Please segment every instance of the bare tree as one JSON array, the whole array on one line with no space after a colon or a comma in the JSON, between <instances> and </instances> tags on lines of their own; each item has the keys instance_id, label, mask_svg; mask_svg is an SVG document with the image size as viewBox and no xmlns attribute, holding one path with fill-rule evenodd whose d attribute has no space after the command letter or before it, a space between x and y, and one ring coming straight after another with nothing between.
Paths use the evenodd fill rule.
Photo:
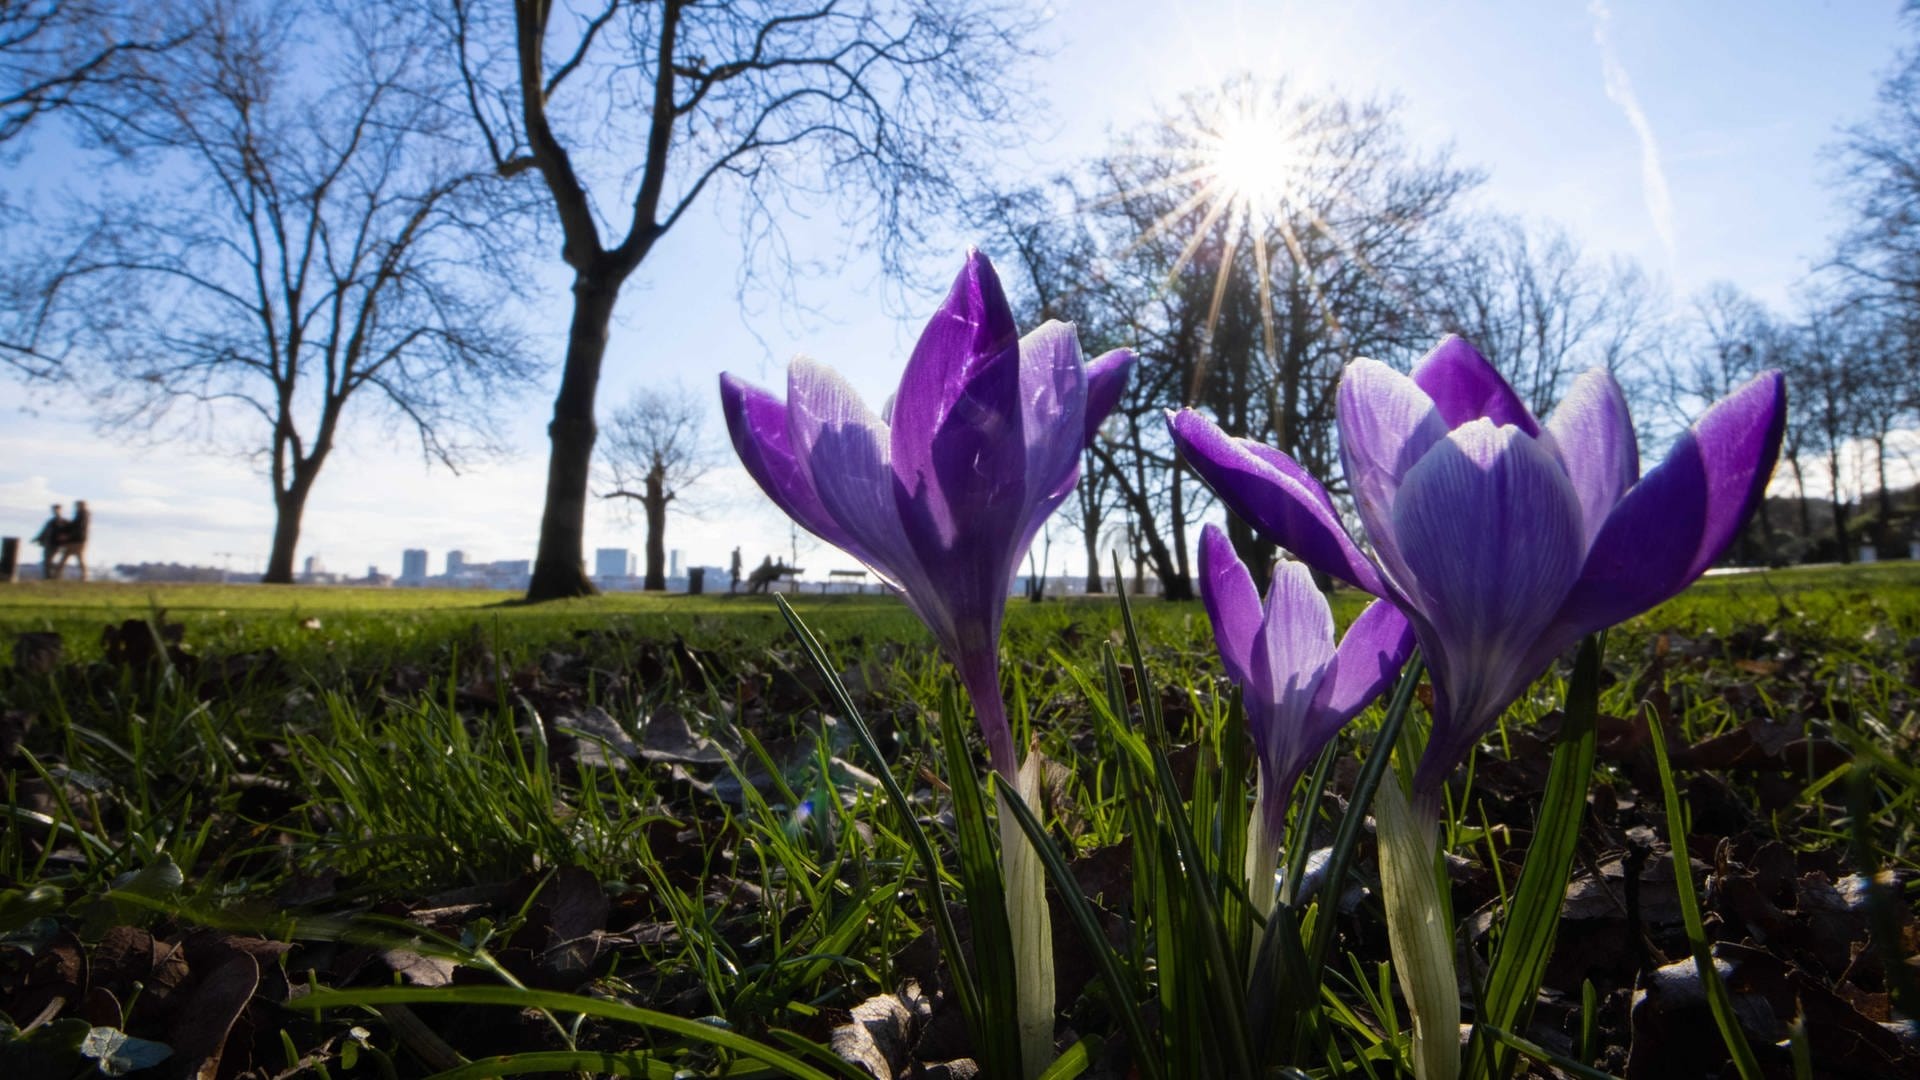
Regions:
<instances>
[{"instance_id":1,"label":"bare tree","mask_svg":"<svg viewBox=\"0 0 1920 1080\"><path fill-rule=\"evenodd\" d=\"M413 432L426 458L450 467L491 444L488 404L501 388L515 388L534 371L501 309L502 291L473 269L509 257L511 240L495 222L500 185L489 162L467 147L461 114L440 104L458 82L436 64L432 26L387 10L212 2L207 26L171 53L120 107L130 145L147 170L136 184L103 183L84 210L56 231L60 246L30 317L62 333L98 364L93 372L108 424L160 436L204 436L261 460L272 486L277 518L265 580L290 582L306 502L357 401Z\"/></svg>"},{"instance_id":2,"label":"bare tree","mask_svg":"<svg viewBox=\"0 0 1920 1080\"><path fill-rule=\"evenodd\" d=\"M611 477L611 488L602 497L635 500L641 505L646 527L646 559L643 589L657 591L666 589L665 544L666 517L670 504L679 500L683 491L698 482L710 468L711 460L702 438L706 401L683 391L645 388L636 391L624 406L613 414L602 459Z\"/></svg>"},{"instance_id":3,"label":"bare tree","mask_svg":"<svg viewBox=\"0 0 1920 1080\"><path fill-rule=\"evenodd\" d=\"M120 2L116 0L0 0L0 145L11 142L48 114L67 111L102 138L111 139L123 123L125 92L150 78L145 61L183 43L192 33L191 24L172 4Z\"/></svg>"},{"instance_id":4,"label":"bare tree","mask_svg":"<svg viewBox=\"0 0 1920 1080\"><path fill-rule=\"evenodd\" d=\"M1211 496L1185 476L1166 441L1159 409L1184 403L1209 411L1228 433L1276 445L1322 477L1335 475L1334 391L1342 366L1355 356L1403 357L1431 344L1432 332L1419 299L1433 292L1445 267L1454 205L1478 176L1409 147L1389 104L1305 94L1243 75L1184 99L1159 121L1133 134L1093 166L1090 208L1107 257L1089 288L1101 292L1100 309L1142 354L1105 450L1113 483L1135 520L1140 545L1170 597L1189 593L1188 535ZM1244 560L1262 578L1275 550L1232 517L1227 528Z\"/></svg>"},{"instance_id":5,"label":"bare tree","mask_svg":"<svg viewBox=\"0 0 1920 1080\"><path fill-rule=\"evenodd\" d=\"M1888 529L1895 509L1887 480L1888 436L1920 413L1920 317L1920 47L1910 46L1879 89L1875 116L1849 130L1840 149L1839 178L1851 221L1840 237L1828 270L1838 271L1824 286L1837 295L1835 317L1854 329L1850 336L1872 338L1874 346L1855 357L1862 366L1848 373L1852 412L1860 437L1869 440L1876 456L1878 542L1892 541ZM1905 14L1920 28L1920 4L1908 3Z\"/></svg>"},{"instance_id":6,"label":"bare tree","mask_svg":"<svg viewBox=\"0 0 1920 1080\"><path fill-rule=\"evenodd\" d=\"M1530 229L1518 220L1496 217L1469 224L1454 263L1447 270L1442 296L1441 328L1467 338L1500 370L1537 416L1549 414L1572 377L1592 366L1605 367L1630 390L1639 382L1641 362L1649 358L1660 313L1653 288L1636 263L1617 260L1604 266L1587 258L1563 228Z\"/></svg>"},{"instance_id":7,"label":"bare tree","mask_svg":"<svg viewBox=\"0 0 1920 1080\"><path fill-rule=\"evenodd\" d=\"M1788 377L1802 401L1797 415L1804 430L1803 447L1825 458L1836 559L1843 562L1853 562L1854 550L1849 521L1849 499L1844 457L1846 443L1860 434L1860 420L1857 410L1861 376L1871 362L1871 329L1861 317L1860 307L1834 303L1832 298L1814 294L1805 299L1806 315L1796 328Z\"/></svg>"},{"instance_id":8,"label":"bare tree","mask_svg":"<svg viewBox=\"0 0 1920 1080\"><path fill-rule=\"evenodd\" d=\"M0 0L0 155L10 160L22 153L26 135L54 114L74 119L83 137L99 145L118 146L126 101L150 79L149 61L191 37L191 23L175 5L126 3L113 0ZM25 379L56 379L61 375L70 343L42 320L34 319L36 281L31 270L34 253L16 249L21 234L31 231L37 208L12 205L0 194L0 217L5 219L0 237L0 364Z\"/></svg>"},{"instance_id":9,"label":"bare tree","mask_svg":"<svg viewBox=\"0 0 1920 1080\"><path fill-rule=\"evenodd\" d=\"M1840 148L1840 179L1853 221L1841 237L1833 263L1851 279L1850 292L1856 297L1911 310L1920 309L1920 49L1910 48L1879 88L1877 112L1871 120L1849 129ZM1920 19L1920 5L1909 5L1908 17Z\"/></svg>"},{"instance_id":10,"label":"bare tree","mask_svg":"<svg viewBox=\"0 0 1920 1080\"><path fill-rule=\"evenodd\" d=\"M1793 371L1801 361L1803 328L1791 326L1764 305L1728 282L1717 282L1694 299L1692 319L1664 356L1657 399L1669 428L1678 428L1759 372L1774 368ZM1794 476L1799 497L1798 534L1810 538L1814 533L1806 493L1803 455L1818 425L1807 407L1818 399L1802 393L1796 383L1789 396L1789 417L1783 439L1782 455ZM1774 555L1776 526L1765 499L1761 500L1758 518L1770 559ZM1756 553L1743 550L1741 557L1750 559Z\"/></svg>"},{"instance_id":11,"label":"bare tree","mask_svg":"<svg viewBox=\"0 0 1920 1080\"><path fill-rule=\"evenodd\" d=\"M538 173L563 238L561 253L573 276L573 309L553 419L546 496L529 600L591 593L582 562L584 515L595 428L594 403L612 314L624 282L709 188L724 182L739 200L750 269L764 259L790 266L776 213L792 200L834 200L861 237L894 270L925 238L929 221L955 206L966 165L983 155L994 126L1018 117L1025 93L1009 67L1025 54L1026 18L1011 1L954 5L930 0L868 0L800 8L773 0L606 2L556 10L547 0L514 0L511 20L475 0L444 0L445 19L465 75L465 98L500 175Z\"/></svg>"},{"instance_id":12,"label":"bare tree","mask_svg":"<svg viewBox=\"0 0 1920 1080\"><path fill-rule=\"evenodd\" d=\"M1866 307L1856 313L1862 345L1852 356L1852 411L1855 434L1872 449L1876 488L1871 541L1877 548L1898 546L1893 527L1896 511L1888 470L1893 433L1912 423L1920 393L1914 374L1920 371L1913 334L1914 320Z\"/></svg>"},{"instance_id":13,"label":"bare tree","mask_svg":"<svg viewBox=\"0 0 1920 1080\"><path fill-rule=\"evenodd\" d=\"M1132 344L1131 339L1115 335L1121 329L1100 306L1101 290L1087 287L1084 276L1097 273L1102 253L1078 210L1080 199L1069 177L1057 177L1046 185L1022 187L981 197L968 215L970 219L991 223L1000 267L1014 299L1018 323L1029 327L1054 318L1075 324L1084 354L1092 356ZM1091 594L1105 591L1100 540L1109 532L1108 521L1122 507L1111 468L1091 445L1084 453L1069 518L1080 535L1086 560L1085 591ZM1104 430L1095 440L1110 443L1111 435Z\"/></svg>"}]
</instances>

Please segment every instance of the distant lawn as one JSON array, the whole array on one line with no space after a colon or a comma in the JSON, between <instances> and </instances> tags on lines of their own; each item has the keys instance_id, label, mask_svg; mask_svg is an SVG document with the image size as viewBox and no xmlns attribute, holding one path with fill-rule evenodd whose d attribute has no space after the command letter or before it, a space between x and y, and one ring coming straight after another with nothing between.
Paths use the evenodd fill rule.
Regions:
<instances>
[{"instance_id":1,"label":"distant lawn","mask_svg":"<svg viewBox=\"0 0 1920 1080\"><path fill-rule=\"evenodd\" d=\"M520 602L520 593L490 590L304 586L31 582L0 588L0 645L24 631L56 631L66 638L70 656L96 656L102 626L163 610L168 621L184 624L188 646L200 651L235 651L270 647L297 654L319 647L327 652L401 649L434 645L478 630L490 644L512 649L565 639L576 631L617 629L659 639L679 634L694 640L767 636L786 629L771 596L617 593L531 605ZM850 623L883 627L895 637L924 633L902 603L890 595L867 594L793 597L816 625L835 626Z\"/></svg>"},{"instance_id":2,"label":"distant lawn","mask_svg":"<svg viewBox=\"0 0 1920 1080\"><path fill-rule=\"evenodd\" d=\"M682 613L731 611L733 604L764 599L723 593L698 596L617 591L589 598L538 605L520 604L521 593L498 590L439 588L384 588L318 585L81 583L65 582L26 582L0 589L0 620L24 609L120 612L143 612L153 599L174 612L234 611L365 612L411 612L497 608L533 613L589 609L599 612L671 611ZM885 598L869 595L866 599L885 602Z\"/></svg>"},{"instance_id":3,"label":"distant lawn","mask_svg":"<svg viewBox=\"0 0 1920 1080\"><path fill-rule=\"evenodd\" d=\"M1728 629L1741 625L1773 625L1790 610L1798 619L1816 621L1836 637L1858 636L1882 628L1909 638L1920 634L1920 562L1902 561L1844 566L1831 565L1711 575L1635 623L1660 627L1672 625Z\"/></svg>"},{"instance_id":4,"label":"distant lawn","mask_svg":"<svg viewBox=\"0 0 1920 1080\"><path fill-rule=\"evenodd\" d=\"M203 653L272 648L296 655L319 651L344 662L366 653L404 655L478 633L493 647L515 651L548 646L583 631L612 630L652 639L680 635L699 643L770 640L787 634L772 597L720 592L700 595L619 592L528 606L517 593L487 590L301 586L28 582L0 588L0 647L25 631L59 631L75 659L97 656L103 626L163 609L168 620L184 624L188 646ZM1920 633L1920 563L1901 562L1732 573L1710 576L1629 628L1721 628L1774 622L1785 605L1841 636L1864 634L1880 625L1909 637ZM825 641L860 639L931 643L907 607L891 595L870 594L803 594L790 598ZM1110 597L1078 598L1035 606L1010 600L1008 632L1046 636L1069 622L1106 629L1117 625L1118 609ZM1147 601L1138 605L1151 637L1166 645L1205 644L1205 619L1198 606ZM1357 614L1367 598L1353 589L1340 589L1334 607L1343 624Z\"/></svg>"}]
</instances>

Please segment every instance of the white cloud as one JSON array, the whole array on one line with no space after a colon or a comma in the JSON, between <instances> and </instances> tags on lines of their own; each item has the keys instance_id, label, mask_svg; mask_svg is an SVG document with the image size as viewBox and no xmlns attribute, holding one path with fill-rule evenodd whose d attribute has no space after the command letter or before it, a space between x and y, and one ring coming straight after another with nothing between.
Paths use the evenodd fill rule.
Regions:
<instances>
[{"instance_id":1,"label":"white cloud","mask_svg":"<svg viewBox=\"0 0 1920 1080\"><path fill-rule=\"evenodd\" d=\"M1589 8L1594 20L1593 37L1600 54L1606 95L1620 108L1636 135L1640 146L1642 191L1648 214L1665 251L1670 270L1676 258L1676 244L1671 194L1661 159L1660 148L1651 124L1634 91L1631 81L1612 44L1609 33L1611 14L1604 0L1593 0Z\"/></svg>"}]
</instances>

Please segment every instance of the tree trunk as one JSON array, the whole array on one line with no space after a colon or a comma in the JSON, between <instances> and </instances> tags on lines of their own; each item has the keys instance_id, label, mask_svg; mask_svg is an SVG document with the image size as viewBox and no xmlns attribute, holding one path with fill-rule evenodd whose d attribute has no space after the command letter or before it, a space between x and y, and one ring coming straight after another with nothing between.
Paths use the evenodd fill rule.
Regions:
<instances>
[{"instance_id":1,"label":"tree trunk","mask_svg":"<svg viewBox=\"0 0 1920 1080\"><path fill-rule=\"evenodd\" d=\"M1877 477L1879 488L1877 502L1879 514L1873 538L1877 550L1882 545L1890 545L1894 542L1893 521L1895 512L1893 497L1889 484L1887 469L1887 434L1883 432L1873 439L1876 452L1877 466Z\"/></svg>"},{"instance_id":2,"label":"tree trunk","mask_svg":"<svg viewBox=\"0 0 1920 1080\"><path fill-rule=\"evenodd\" d=\"M1800 534L1808 544L1814 541L1810 502L1807 497L1804 471L1797 453L1788 456L1789 463L1795 478Z\"/></svg>"},{"instance_id":3,"label":"tree trunk","mask_svg":"<svg viewBox=\"0 0 1920 1080\"><path fill-rule=\"evenodd\" d=\"M646 522L646 565L643 589L649 591L662 591L666 590L664 536L668 496L665 489L662 471L657 465L646 476L643 506Z\"/></svg>"},{"instance_id":4,"label":"tree trunk","mask_svg":"<svg viewBox=\"0 0 1920 1080\"><path fill-rule=\"evenodd\" d=\"M1236 554L1246 566L1254 583L1257 592L1264 597L1268 589L1270 577L1277 552L1277 546L1258 536L1249 524L1229 510L1226 525L1226 531Z\"/></svg>"},{"instance_id":5,"label":"tree trunk","mask_svg":"<svg viewBox=\"0 0 1920 1080\"><path fill-rule=\"evenodd\" d=\"M1162 573L1163 599L1175 601L1193 600L1194 596L1186 539L1187 525L1181 478L1182 467L1176 460L1170 479L1170 526L1173 542L1171 574Z\"/></svg>"},{"instance_id":6,"label":"tree trunk","mask_svg":"<svg viewBox=\"0 0 1920 1080\"><path fill-rule=\"evenodd\" d=\"M1100 493L1096 487L1100 463L1092 451L1084 452L1080 478L1075 486L1080 514L1080 528L1087 558L1085 593L1098 594L1105 590L1099 558L1098 544L1103 518Z\"/></svg>"},{"instance_id":7,"label":"tree trunk","mask_svg":"<svg viewBox=\"0 0 1920 1080\"><path fill-rule=\"evenodd\" d=\"M1758 521L1761 538L1760 557L1757 562L1762 565L1773 565L1774 553L1777 549L1776 532L1770 510L1770 500L1763 491L1758 504ZM1753 531L1750 525L1748 532Z\"/></svg>"},{"instance_id":8,"label":"tree trunk","mask_svg":"<svg viewBox=\"0 0 1920 1080\"><path fill-rule=\"evenodd\" d=\"M291 584L295 582L294 569L304 507L319 467L315 464L309 467L294 466L293 477L286 492L276 492L276 521L271 551L262 582L276 584Z\"/></svg>"},{"instance_id":9,"label":"tree trunk","mask_svg":"<svg viewBox=\"0 0 1920 1080\"><path fill-rule=\"evenodd\" d=\"M584 521L593 448L597 436L594 403L608 336L609 323L619 289L620 277L607 269L591 268L578 274L574 286L574 306L561 382L549 428L551 452L539 543L526 600L535 601L590 595L597 591L586 573L584 553Z\"/></svg>"},{"instance_id":10,"label":"tree trunk","mask_svg":"<svg viewBox=\"0 0 1920 1080\"><path fill-rule=\"evenodd\" d=\"M1835 536L1838 548L1838 558L1841 563L1853 563L1854 556L1846 522L1847 505L1841 494L1839 455L1837 447L1829 452L1829 476L1831 487L1830 501Z\"/></svg>"}]
</instances>

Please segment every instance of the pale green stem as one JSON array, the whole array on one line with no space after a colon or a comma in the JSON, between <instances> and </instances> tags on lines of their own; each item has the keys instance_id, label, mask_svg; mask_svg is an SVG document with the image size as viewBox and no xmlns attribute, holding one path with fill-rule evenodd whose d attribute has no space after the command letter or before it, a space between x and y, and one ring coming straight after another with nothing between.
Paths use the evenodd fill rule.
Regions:
<instances>
[{"instance_id":1,"label":"pale green stem","mask_svg":"<svg viewBox=\"0 0 1920 1080\"><path fill-rule=\"evenodd\" d=\"M1017 993L1017 1008L1023 1073L1028 1080L1038 1076L1054 1060L1055 980L1049 911L1045 891L1045 870L1039 854L1006 806L1003 794L997 794L1006 910L1013 951ZM1021 800L1038 814L1040 806L1041 757L1030 752L1019 768L1015 783Z\"/></svg>"},{"instance_id":2,"label":"pale green stem","mask_svg":"<svg viewBox=\"0 0 1920 1080\"><path fill-rule=\"evenodd\" d=\"M1247 889L1255 911L1264 920L1271 912L1275 903L1276 877L1284 834L1284 814L1278 814L1267 804L1269 799L1285 797L1273 793L1263 777L1256 780L1256 798L1247 829L1245 867Z\"/></svg>"},{"instance_id":3,"label":"pale green stem","mask_svg":"<svg viewBox=\"0 0 1920 1080\"><path fill-rule=\"evenodd\" d=\"M1447 924L1438 873L1438 824L1431 813L1421 813L1410 806L1399 784L1389 777L1379 787L1375 802L1381 885L1393 961L1413 1022L1413 1058L1416 1080L1456 1080L1460 1069L1460 1005L1454 960L1453 928Z\"/></svg>"}]
</instances>

